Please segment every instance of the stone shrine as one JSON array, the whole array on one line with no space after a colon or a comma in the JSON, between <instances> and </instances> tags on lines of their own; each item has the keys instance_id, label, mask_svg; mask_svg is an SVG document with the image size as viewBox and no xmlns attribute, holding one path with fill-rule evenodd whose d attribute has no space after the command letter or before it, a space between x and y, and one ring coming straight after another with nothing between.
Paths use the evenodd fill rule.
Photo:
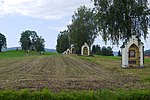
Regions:
<instances>
[{"instance_id":1,"label":"stone shrine","mask_svg":"<svg viewBox=\"0 0 150 100\"><path fill-rule=\"evenodd\" d=\"M143 44L140 39L138 39L134 34L130 39L125 41L121 47L122 57L122 66L123 68L134 67L144 67L144 48Z\"/></svg>"},{"instance_id":2,"label":"stone shrine","mask_svg":"<svg viewBox=\"0 0 150 100\"><path fill-rule=\"evenodd\" d=\"M84 43L84 44L81 48L81 55L88 56L90 55L90 49L88 45L86 44L88 43Z\"/></svg>"}]
</instances>

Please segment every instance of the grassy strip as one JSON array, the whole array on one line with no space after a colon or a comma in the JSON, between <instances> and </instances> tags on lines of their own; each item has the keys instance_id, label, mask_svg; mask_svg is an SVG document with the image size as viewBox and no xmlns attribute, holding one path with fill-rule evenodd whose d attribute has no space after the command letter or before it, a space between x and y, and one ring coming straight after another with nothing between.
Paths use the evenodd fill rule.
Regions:
<instances>
[{"instance_id":1,"label":"grassy strip","mask_svg":"<svg viewBox=\"0 0 150 100\"><path fill-rule=\"evenodd\" d=\"M32 92L28 90L14 91L0 91L0 100L150 100L150 90L121 90L115 91L107 90L91 91L74 91L62 92L56 93L48 91L50 90L45 89L41 91L36 91Z\"/></svg>"},{"instance_id":2,"label":"grassy strip","mask_svg":"<svg viewBox=\"0 0 150 100\"><path fill-rule=\"evenodd\" d=\"M21 50L17 51L14 50L10 51L0 52L0 58L6 58L19 57L25 57L26 54L25 51L19 51Z\"/></svg>"},{"instance_id":3,"label":"grassy strip","mask_svg":"<svg viewBox=\"0 0 150 100\"><path fill-rule=\"evenodd\" d=\"M17 58L31 56L42 56L37 52L35 51L30 51L28 54L27 51L20 50L16 51L17 50L12 50L10 51L0 52L0 58ZM57 53L49 52L44 52L44 55L41 55L43 56L56 55L57 55Z\"/></svg>"}]
</instances>

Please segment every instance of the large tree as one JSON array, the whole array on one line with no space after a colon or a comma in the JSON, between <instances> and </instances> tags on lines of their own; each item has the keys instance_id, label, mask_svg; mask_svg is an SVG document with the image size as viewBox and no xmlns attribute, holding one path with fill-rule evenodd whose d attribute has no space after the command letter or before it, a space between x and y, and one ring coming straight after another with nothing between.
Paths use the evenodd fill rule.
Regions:
<instances>
[{"instance_id":1,"label":"large tree","mask_svg":"<svg viewBox=\"0 0 150 100\"><path fill-rule=\"evenodd\" d=\"M45 42L43 38L38 36L36 32L34 31L27 30L23 32L22 31L20 41L22 49L25 50L32 50L43 51L44 46L44 42Z\"/></svg>"},{"instance_id":2,"label":"large tree","mask_svg":"<svg viewBox=\"0 0 150 100\"><path fill-rule=\"evenodd\" d=\"M72 24L68 26L69 34L69 36L70 44L75 46L75 47L77 51L77 53L80 53L81 47L85 42L90 46L93 44L95 37L96 39L97 33L95 24L94 20L95 22L94 17L95 17L94 14L93 10L90 9L85 7L86 6L80 6L82 7L78 8L74 15L72 17Z\"/></svg>"},{"instance_id":3,"label":"large tree","mask_svg":"<svg viewBox=\"0 0 150 100\"><path fill-rule=\"evenodd\" d=\"M32 33L28 30L23 32L22 31L20 41L22 49L25 50L29 50L31 46L30 33Z\"/></svg>"},{"instance_id":4,"label":"large tree","mask_svg":"<svg viewBox=\"0 0 150 100\"><path fill-rule=\"evenodd\" d=\"M68 31L66 30L62 31L61 31L57 38L57 42L56 49L58 53L62 53L69 48L69 42Z\"/></svg>"},{"instance_id":5,"label":"large tree","mask_svg":"<svg viewBox=\"0 0 150 100\"><path fill-rule=\"evenodd\" d=\"M2 48L6 48L7 44L6 43L6 38L1 32L0 35L0 52L2 52Z\"/></svg>"},{"instance_id":6,"label":"large tree","mask_svg":"<svg viewBox=\"0 0 150 100\"><path fill-rule=\"evenodd\" d=\"M96 20L97 27L104 41L106 42L110 39L113 44L118 44L119 39L120 40L129 39L132 35L136 35L138 38L143 37L146 39L147 38L148 30L148 25L150 11L148 7L148 0L93 0L94 2L95 7L97 15Z\"/></svg>"},{"instance_id":7,"label":"large tree","mask_svg":"<svg viewBox=\"0 0 150 100\"><path fill-rule=\"evenodd\" d=\"M38 52L44 51L45 43L44 45L45 41L41 36L37 38L35 42L35 48L37 51Z\"/></svg>"}]
</instances>

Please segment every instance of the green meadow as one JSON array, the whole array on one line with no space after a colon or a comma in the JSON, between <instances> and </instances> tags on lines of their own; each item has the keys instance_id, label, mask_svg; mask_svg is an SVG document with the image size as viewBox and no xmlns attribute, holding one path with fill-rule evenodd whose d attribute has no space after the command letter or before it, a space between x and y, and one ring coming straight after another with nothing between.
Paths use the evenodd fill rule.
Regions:
<instances>
[{"instance_id":1,"label":"green meadow","mask_svg":"<svg viewBox=\"0 0 150 100\"><path fill-rule=\"evenodd\" d=\"M2 52L0 53L0 57L1 59L6 58L18 58L22 57L35 56L42 56L38 53L40 52L33 51L30 51L28 54L27 51L21 50L15 51L17 50L10 50L12 51L8 51ZM48 52L44 52L45 57L47 54L48 56L51 55L55 55L58 53Z\"/></svg>"}]
</instances>

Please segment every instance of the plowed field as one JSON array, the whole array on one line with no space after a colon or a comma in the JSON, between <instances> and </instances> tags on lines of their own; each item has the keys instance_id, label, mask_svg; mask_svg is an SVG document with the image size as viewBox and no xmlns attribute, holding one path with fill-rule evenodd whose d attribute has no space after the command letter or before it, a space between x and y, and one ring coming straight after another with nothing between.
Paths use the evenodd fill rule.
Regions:
<instances>
[{"instance_id":1,"label":"plowed field","mask_svg":"<svg viewBox=\"0 0 150 100\"><path fill-rule=\"evenodd\" d=\"M138 87L139 83L138 77L130 75L127 75L120 72L114 72L110 70L108 70L100 65L93 63L87 61L79 58L79 57L68 55L57 55L55 56L44 56L30 57L16 58L4 59L0 59L0 89L16 89L16 90L25 88L33 90L37 90L45 88L48 88L54 91L67 90L91 90L106 89L110 89L121 88L131 86L134 88Z\"/></svg>"}]
</instances>

